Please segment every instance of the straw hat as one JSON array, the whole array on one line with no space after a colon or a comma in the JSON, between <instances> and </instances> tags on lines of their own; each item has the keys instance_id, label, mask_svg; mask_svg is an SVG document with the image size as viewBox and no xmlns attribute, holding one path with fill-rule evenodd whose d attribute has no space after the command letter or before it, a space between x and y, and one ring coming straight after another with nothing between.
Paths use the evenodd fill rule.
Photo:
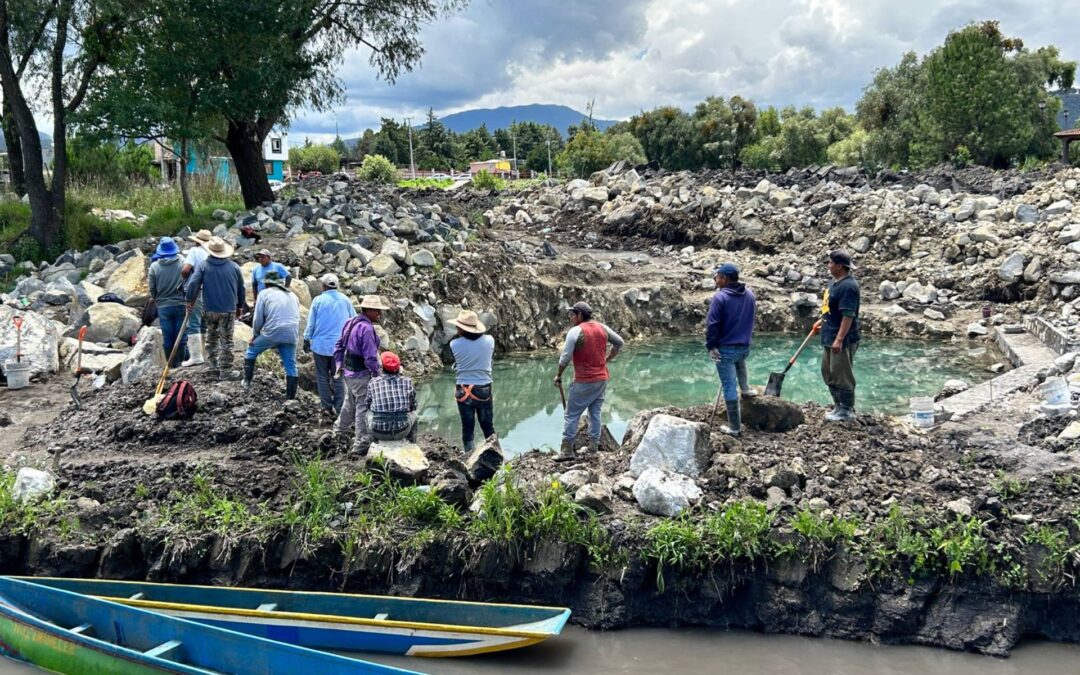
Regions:
<instances>
[{"instance_id":1,"label":"straw hat","mask_svg":"<svg viewBox=\"0 0 1080 675\"><path fill-rule=\"evenodd\" d=\"M365 295L361 301L360 306L360 310L367 309L389 310L391 308L385 304L380 295Z\"/></svg>"},{"instance_id":2,"label":"straw hat","mask_svg":"<svg viewBox=\"0 0 1080 675\"><path fill-rule=\"evenodd\" d=\"M469 310L464 310L459 313L458 317L451 321L450 323L464 331L471 333L482 334L486 332L487 328L483 322L479 318L476 312Z\"/></svg>"},{"instance_id":3,"label":"straw hat","mask_svg":"<svg viewBox=\"0 0 1080 675\"><path fill-rule=\"evenodd\" d=\"M205 247L210 256L220 258L229 258L233 255L234 249L232 245L219 237L212 237L209 242Z\"/></svg>"},{"instance_id":4,"label":"straw hat","mask_svg":"<svg viewBox=\"0 0 1080 675\"><path fill-rule=\"evenodd\" d=\"M205 228L197 232L193 235L189 236L189 240L201 244L207 244L212 240L213 236L211 232Z\"/></svg>"}]
</instances>

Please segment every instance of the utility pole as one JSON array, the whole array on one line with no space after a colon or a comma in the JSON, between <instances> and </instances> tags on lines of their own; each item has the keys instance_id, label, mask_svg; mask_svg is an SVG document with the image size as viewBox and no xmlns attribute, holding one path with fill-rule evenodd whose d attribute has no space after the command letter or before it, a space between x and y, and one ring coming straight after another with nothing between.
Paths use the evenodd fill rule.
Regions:
<instances>
[{"instance_id":1,"label":"utility pole","mask_svg":"<svg viewBox=\"0 0 1080 675\"><path fill-rule=\"evenodd\" d=\"M513 167L512 176L518 173L518 169L516 149L516 136L514 128L515 123L513 121L510 130L512 139L513 151ZM520 177L519 173L517 177Z\"/></svg>"},{"instance_id":2,"label":"utility pole","mask_svg":"<svg viewBox=\"0 0 1080 675\"><path fill-rule=\"evenodd\" d=\"M547 151L548 169L548 174L547 178L550 179L552 178L551 153L551 140L550 138L546 140Z\"/></svg>"},{"instance_id":3,"label":"utility pole","mask_svg":"<svg viewBox=\"0 0 1080 675\"><path fill-rule=\"evenodd\" d=\"M411 179L415 181L415 168L413 152L412 130L409 118L405 118L405 121L408 131L410 165Z\"/></svg>"}]
</instances>

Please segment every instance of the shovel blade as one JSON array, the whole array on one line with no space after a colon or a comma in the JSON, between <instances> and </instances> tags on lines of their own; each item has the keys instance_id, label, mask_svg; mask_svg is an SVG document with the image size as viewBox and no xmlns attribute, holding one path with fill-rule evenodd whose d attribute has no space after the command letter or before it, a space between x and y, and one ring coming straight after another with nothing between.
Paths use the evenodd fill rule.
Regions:
<instances>
[{"instance_id":1,"label":"shovel blade","mask_svg":"<svg viewBox=\"0 0 1080 675\"><path fill-rule=\"evenodd\" d=\"M778 372L774 372L770 374L765 391L766 396L780 397L783 383L785 377L785 373Z\"/></svg>"},{"instance_id":2,"label":"shovel blade","mask_svg":"<svg viewBox=\"0 0 1080 675\"><path fill-rule=\"evenodd\" d=\"M151 415L155 414L158 403L164 398L164 394L156 394L155 396L145 402L143 406L143 410L146 415Z\"/></svg>"},{"instance_id":3,"label":"shovel blade","mask_svg":"<svg viewBox=\"0 0 1080 675\"><path fill-rule=\"evenodd\" d=\"M70 387L70 392L71 398L74 404L76 409L81 409L81 402L78 395L77 386L77 382Z\"/></svg>"}]
</instances>

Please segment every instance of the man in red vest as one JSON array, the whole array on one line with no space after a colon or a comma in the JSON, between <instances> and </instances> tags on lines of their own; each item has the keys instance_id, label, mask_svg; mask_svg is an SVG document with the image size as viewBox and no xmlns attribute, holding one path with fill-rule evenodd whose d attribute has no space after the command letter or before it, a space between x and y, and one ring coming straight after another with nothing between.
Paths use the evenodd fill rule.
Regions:
<instances>
[{"instance_id":1,"label":"man in red vest","mask_svg":"<svg viewBox=\"0 0 1080 675\"><path fill-rule=\"evenodd\" d=\"M572 360L574 367L574 378L566 403L564 433L557 461L567 461L574 458L574 441L581 415L588 409L589 451L594 453L598 448L601 432L601 409L609 377L607 363L616 357L624 344L624 340L607 326L592 319L592 309L586 302L577 302L569 311L569 318L573 326L567 333L565 345L559 359L558 371L554 379L555 386L560 387L564 370ZM609 354L608 343L612 346Z\"/></svg>"}]
</instances>

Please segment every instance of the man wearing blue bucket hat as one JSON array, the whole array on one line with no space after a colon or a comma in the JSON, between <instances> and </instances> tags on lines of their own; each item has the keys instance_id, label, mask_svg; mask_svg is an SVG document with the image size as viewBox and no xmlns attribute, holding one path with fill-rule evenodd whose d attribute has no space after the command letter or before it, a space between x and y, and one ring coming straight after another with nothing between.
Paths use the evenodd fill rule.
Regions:
<instances>
[{"instance_id":1,"label":"man wearing blue bucket hat","mask_svg":"<svg viewBox=\"0 0 1080 675\"><path fill-rule=\"evenodd\" d=\"M179 257L180 249L173 239L164 236L160 241L152 257L153 261L149 269L148 283L150 294L156 305L163 338L163 345L166 358L171 354L176 340L181 339L180 333L185 313L185 301L181 271L182 265ZM183 357L183 349L178 349L171 367L177 368Z\"/></svg>"}]
</instances>

